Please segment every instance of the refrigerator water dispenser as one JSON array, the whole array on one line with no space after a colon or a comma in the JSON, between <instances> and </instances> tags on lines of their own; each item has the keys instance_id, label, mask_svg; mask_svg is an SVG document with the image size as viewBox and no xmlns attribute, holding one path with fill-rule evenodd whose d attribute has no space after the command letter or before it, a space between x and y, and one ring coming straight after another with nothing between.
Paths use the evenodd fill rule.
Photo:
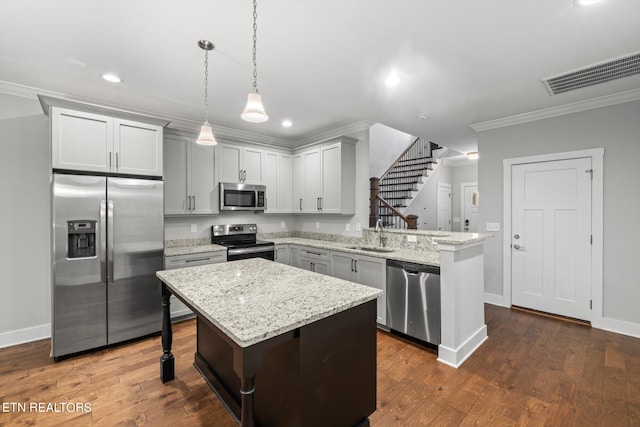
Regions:
<instances>
[{"instance_id":1,"label":"refrigerator water dispenser","mask_svg":"<svg viewBox=\"0 0 640 427\"><path fill-rule=\"evenodd\" d=\"M71 221L67 221L68 229L68 253L67 258L71 259L78 258L96 257L96 221L88 220L73 220Z\"/></svg>"}]
</instances>

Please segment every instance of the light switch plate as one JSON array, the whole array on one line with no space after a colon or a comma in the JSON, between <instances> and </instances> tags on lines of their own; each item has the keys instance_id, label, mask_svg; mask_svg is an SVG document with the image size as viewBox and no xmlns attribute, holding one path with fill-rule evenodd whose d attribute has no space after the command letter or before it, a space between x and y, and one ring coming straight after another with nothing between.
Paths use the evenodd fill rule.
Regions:
<instances>
[{"instance_id":1,"label":"light switch plate","mask_svg":"<svg viewBox=\"0 0 640 427\"><path fill-rule=\"evenodd\" d=\"M350 231L350 223L346 223L348 224L345 224L345 231Z\"/></svg>"},{"instance_id":2,"label":"light switch plate","mask_svg":"<svg viewBox=\"0 0 640 427\"><path fill-rule=\"evenodd\" d=\"M489 231L499 232L500 230L500 223L486 223L486 230Z\"/></svg>"},{"instance_id":3,"label":"light switch plate","mask_svg":"<svg viewBox=\"0 0 640 427\"><path fill-rule=\"evenodd\" d=\"M454 223L458 223L460 222L460 218L458 217L453 217L453 221Z\"/></svg>"},{"instance_id":4,"label":"light switch plate","mask_svg":"<svg viewBox=\"0 0 640 427\"><path fill-rule=\"evenodd\" d=\"M417 236L415 235L407 235L407 242L409 242L413 243L417 242Z\"/></svg>"},{"instance_id":5,"label":"light switch plate","mask_svg":"<svg viewBox=\"0 0 640 427\"><path fill-rule=\"evenodd\" d=\"M191 224L190 227L192 233L196 233L197 231L197 224Z\"/></svg>"},{"instance_id":6,"label":"light switch plate","mask_svg":"<svg viewBox=\"0 0 640 427\"><path fill-rule=\"evenodd\" d=\"M286 228L286 226L285 221L281 221L280 226L282 229Z\"/></svg>"},{"instance_id":7,"label":"light switch plate","mask_svg":"<svg viewBox=\"0 0 640 427\"><path fill-rule=\"evenodd\" d=\"M318 222L317 221L315 226L317 230L318 229L320 228L320 223Z\"/></svg>"}]
</instances>

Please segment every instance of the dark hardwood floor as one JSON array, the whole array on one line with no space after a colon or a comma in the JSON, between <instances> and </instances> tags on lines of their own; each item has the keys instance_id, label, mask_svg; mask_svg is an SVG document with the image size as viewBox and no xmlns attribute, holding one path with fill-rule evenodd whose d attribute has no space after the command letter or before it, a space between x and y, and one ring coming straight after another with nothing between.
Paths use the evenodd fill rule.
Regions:
<instances>
[{"instance_id":1,"label":"dark hardwood floor","mask_svg":"<svg viewBox=\"0 0 640 427\"><path fill-rule=\"evenodd\" d=\"M640 339L615 334L563 321L488 305L485 310L489 339L457 370L437 362L435 353L384 332L378 332L378 409L370 418L372 426L499 426L522 425L573 426L640 426ZM173 351L176 358L176 380L163 386L159 379L160 337L155 337L55 362L49 357L50 341L44 340L0 350L0 426L35 425L39 426L60 425L70 426L105 425L237 426L236 423L192 366L195 343L195 321L189 320L174 325ZM90 404L91 412L68 412L62 403ZM29 405L42 404L41 412L29 411ZM25 404L27 412L20 411L17 404Z\"/></svg>"}]
</instances>

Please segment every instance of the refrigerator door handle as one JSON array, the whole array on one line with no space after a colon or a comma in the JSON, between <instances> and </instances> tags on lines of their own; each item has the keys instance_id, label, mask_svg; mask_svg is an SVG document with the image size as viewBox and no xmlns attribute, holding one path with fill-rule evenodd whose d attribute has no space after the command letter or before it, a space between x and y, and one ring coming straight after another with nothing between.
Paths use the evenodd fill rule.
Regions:
<instances>
[{"instance_id":1,"label":"refrigerator door handle","mask_svg":"<svg viewBox=\"0 0 640 427\"><path fill-rule=\"evenodd\" d=\"M108 235L107 250L108 250L107 257L108 268L107 273L109 281L114 281L114 240L114 222L113 218L114 212L114 206L113 201L109 200L107 204L107 231Z\"/></svg>"},{"instance_id":2,"label":"refrigerator door handle","mask_svg":"<svg viewBox=\"0 0 640 427\"><path fill-rule=\"evenodd\" d=\"M101 280L106 283L108 279L108 270L106 269L107 241L107 223L106 216L107 218L106 207L106 201L102 200L100 203L100 211L99 215L100 225L100 236L99 234L100 242L100 272Z\"/></svg>"}]
</instances>

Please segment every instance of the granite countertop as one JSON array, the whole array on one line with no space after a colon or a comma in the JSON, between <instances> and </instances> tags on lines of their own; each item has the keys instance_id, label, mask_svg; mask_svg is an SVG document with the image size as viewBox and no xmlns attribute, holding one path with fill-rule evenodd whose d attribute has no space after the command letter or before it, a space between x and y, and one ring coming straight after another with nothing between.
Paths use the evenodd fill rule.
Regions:
<instances>
[{"instance_id":1,"label":"granite countertop","mask_svg":"<svg viewBox=\"0 0 640 427\"><path fill-rule=\"evenodd\" d=\"M436 266L440 266L440 255L437 249L437 244L458 245L463 245L481 242L495 235L486 233L447 232L427 230L389 230L385 229L383 233L388 239L389 246L385 247L389 252L376 252L358 249L364 247L378 247L365 239L354 237L346 241L337 235L335 240L326 240L326 235L318 234L319 238L312 238L316 236L311 233L311 237L275 237L263 236L262 239L273 242L277 245L293 244L326 250L332 250L379 258L396 260ZM226 246L212 245L207 238L202 239L184 239L167 241L165 247L165 256L172 256L194 254L207 252L226 251ZM406 235L416 235L418 242L414 244L406 243ZM373 232L372 228L366 231Z\"/></svg>"},{"instance_id":2,"label":"granite countertop","mask_svg":"<svg viewBox=\"0 0 640 427\"><path fill-rule=\"evenodd\" d=\"M226 246L211 244L210 238L202 238L198 239L183 239L169 240L165 242L164 256L174 256L194 254L209 252L227 251Z\"/></svg>"},{"instance_id":3,"label":"granite countertop","mask_svg":"<svg viewBox=\"0 0 640 427\"><path fill-rule=\"evenodd\" d=\"M276 238L268 239L277 245L282 244L290 244L310 247L327 250L332 250L385 259L391 259L429 265L440 266L440 257L438 251L424 250L420 249L384 248L391 252L375 252L352 248L355 247L369 247L368 245L336 242L296 237L285 237L283 238Z\"/></svg>"},{"instance_id":4,"label":"granite countertop","mask_svg":"<svg viewBox=\"0 0 640 427\"><path fill-rule=\"evenodd\" d=\"M201 244L199 245L193 245L174 247L165 247L164 254L166 256L173 256L195 254L210 252L227 251L227 248L223 246L212 244Z\"/></svg>"},{"instance_id":5,"label":"granite countertop","mask_svg":"<svg viewBox=\"0 0 640 427\"><path fill-rule=\"evenodd\" d=\"M382 290L258 258L162 271L156 273L158 278L241 347L249 346L377 298Z\"/></svg>"}]
</instances>

